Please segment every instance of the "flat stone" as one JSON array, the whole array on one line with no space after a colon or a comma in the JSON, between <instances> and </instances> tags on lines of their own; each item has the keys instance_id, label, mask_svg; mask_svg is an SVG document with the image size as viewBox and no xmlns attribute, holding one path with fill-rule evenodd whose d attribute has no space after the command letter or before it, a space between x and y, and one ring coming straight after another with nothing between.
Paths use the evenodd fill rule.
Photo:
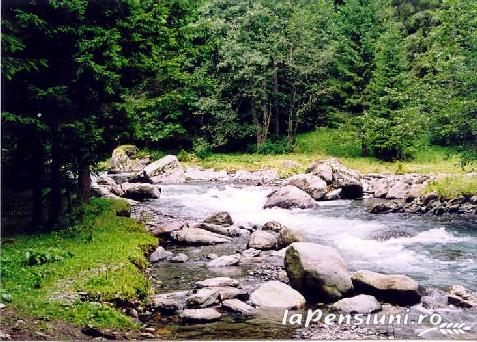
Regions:
<instances>
[{"instance_id":1,"label":"flat stone","mask_svg":"<svg viewBox=\"0 0 477 342\"><path fill-rule=\"evenodd\" d=\"M187 297L186 302L188 307L200 307L202 308L213 305L218 299L219 293L217 289L213 288L202 288L197 290L191 295Z\"/></svg>"},{"instance_id":2,"label":"flat stone","mask_svg":"<svg viewBox=\"0 0 477 342\"><path fill-rule=\"evenodd\" d=\"M221 256L209 262L205 265L209 268L215 268L233 266L238 265L238 264L240 260L240 254L232 254L234 255L229 255Z\"/></svg>"},{"instance_id":3,"label":"flat stone","mask_svg":"<svg viewBox=\"0 0 477 342\"><path fill-rule=\"evenodd\" d=\"M250 298L253 304L262 308L283 309L297 309L302 308L305 304L305 298L298 292L285 283L278 281L268 281L251 293Z\"/></svg>"},{"instance_id":4,"label":"flat stone","mask_svg":"<svg viewBox=\"0 0 477 342\"><path fill-rule=\"evenodd\" d=\"M188 244L193 245L206 245L222 243L230 242L230 238L226 237L226 236L207 231L207 230L196 228L188 228L177 231L171 232L171 238L175 240L180 243Z\"/></svg>"},{"instance_id":5,"label":"flat stone","mask_svg":"<svg viewBox=\"0 0 477 342\"><path fill-rule=\"evenodd\" d=\"M203 309L185 309L180 315L181 319L186 322L198 323L205 322L211 322L220 319L221 315L216 309L210 308Z\"/></svg>"},{"instance_id":6,"label":"flat stone","mask_svg":"<svg viewBox=\"0 0 477 342\"><path fill-rule=\"evenodd\" d=\"M251 306L243 302L238 299L227 299L222 302L222 306L225 310L229 311L243 315L249 316L255 314L256 310Z\"/></svg>"},{"instance_id":7,"label":"flat stone","mask_svg":"<svg viewBox=\"0 0 477 342\"><path fill-rule=\"evenodd\" d=\"M214 277L216 278L211 278L200 281L197 281L195 284L197 288L210 287L236 287L240 284L237 280L227 277Z\"/></svg>"},{"instance_id":8,"label":"flat stone","mask_svg":"<svg viewBox=\"0 0 477 342\"><path fill-rule=\"evenodd\" d=\"M366 314L375 312L381 310L381 305L375 297L367 295L360 295L349 298L344 298L334 303L331 307L340 311L347 313L354 314L359 313Z\"/></svg>"}]
</instances>

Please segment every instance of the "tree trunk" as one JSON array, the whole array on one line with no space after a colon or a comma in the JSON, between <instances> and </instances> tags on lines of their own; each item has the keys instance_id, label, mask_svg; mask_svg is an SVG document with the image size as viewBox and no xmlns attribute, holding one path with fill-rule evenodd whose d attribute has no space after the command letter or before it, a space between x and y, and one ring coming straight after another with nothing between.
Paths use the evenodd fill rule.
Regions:
<instances>
[{"instance_id":1,"label":"tree trunk","mask_svg":"<svg viewBox=\"0 0 477 342\"><path fill-rule=\"evenodd\" d=\"M295 117L294 119L295 113L295 102L296 92L295 88L293 88L292 93L293 93L291 106L290 107L288 119L288 141L290 145L293 145L295 141L296 129L294 123Z\"/></svg>"},{"instance_id":2,"label":"tree trunk","mask_svg":"<svg viewBox=\"0 0 477 342\"><path fill-rule=\"evenodd\" d=\"M278 68L276 65L275 69L274 78L274 102L273 115L274 113L273 122L273 134L275 138L278 138L280 134L280 114L279 109L278 92L279 88L278 77Z\"/></svg>"},{"instance_id":3,"label":"tree trunk","mask_svg":"<svg viewBox=\"0 0 477 342\"><path fill-rule=\"evenodd\" d=\"M78 197L81 203L86 203L90 201L91 195L91 182L90 167L89 163L85 160L81 160L78 166Z\"/></svg>"},{"instance_id":4,"label":"tree trunk","mask_svg":"<svg viewBox=\"0 0 477 342\"><path fill-rule=\"evenodd\" d=\"M58 126L52 128L51 164L50 177L50 187L49 210L49 225L54 226L58 223L59 217L62 212L62 197L61 162L60 140Z\"/></svg>"},{"instance_id":5,"label":"tree trunk","mask_svg":"<svg viewBox=\"0 0 477 342\"><path fill-rule=\"evenodd\" d=\"M33 156L32 164L34 172L33 197L32 224L32 229L39 230L36 228L42 227L44 222L43 218L43 192L44 186L43 182L44 178L44 152L42 144L37 139L37 143L33 145Z\"/></svg>"}]
</instances>

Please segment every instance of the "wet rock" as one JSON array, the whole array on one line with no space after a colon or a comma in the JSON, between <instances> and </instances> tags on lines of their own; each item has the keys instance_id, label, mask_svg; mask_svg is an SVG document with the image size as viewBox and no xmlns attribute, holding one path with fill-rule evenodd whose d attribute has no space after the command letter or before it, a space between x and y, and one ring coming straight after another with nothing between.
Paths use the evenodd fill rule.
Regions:
<instances>
[{"instance_id":1,"label":"wet rock","mask_svg":"<svg viewBox=\"0 0 477 342\"><path fill-rule=\"evenodd\" d=\"M287 246L295 242L303 242L304 240L304 232L302 229L298 228L289 228L287 227L283 229L279 232L277 243L278 248L282 248Z\"/></svg>"},{"instance_id":2,"label":"wet rock","mask_svg":"<svg viewBox=\"0 0 477 342\"><path fill-rule=\"evenodd\" d=\"M227 299L222 302L222 308L227 311L228 311L242 315L249 316L255 314L256 310L256 309L249 305L243 302L238 299Z\"/></svg>"},{"instance_id":3,"label":"wet rock","mask_svg":"<svg viewBox=\"0 0 477 342\"><path fill-rule=\"evenodd\" d=\"M166 235L168 235L174 231L177 231L187 227L187 222L184 221L179 219L169 219L169 220L161 222L154 228L153 227L152 233L157 236Z\"/></svg>"},{"instance_id":4,"label":"wet rock","mask_svg":"<svg viewBox=\"0 0 477 342\"><path fill-rule=\"evenodd\" d=\"M226 227L221 225L217 225L208 223L201 223L193 227L207 230L208 231L219 234L231 237L237 237L242 235L243 233L239 227L235 226L230 226Z\"/></svg>"},{"instance_id":5,"label":"wet rock","mask_svg":"<svg viewBox=\"0 0 477 342\"><path fill-rule=\"evenodd\" d=\"M395 238L410 237L411 235L407 232L400 230L386 229L375 233L370 236L370 239L378 241L386 241Z\"/></svg>"},{"instance_id":6,"label":"wet rock","mask_svg":"<svg viewBox=\"0 0 477 342\"><path fill-rule=\"evenodd\" d=\"M246 170L240 170L235 173L230 175L230 180L237 183L243 183L259 185L270 184L275 182L278 178L278 174L276 170L262 169L264 170L259 170L251 172Z\"/></svg>"},{"instance_id":7,"label":"wet rock","mask_svg":"<svg viewBox=\"0 0 477 342\"><path fill-rule=\"evenodd\" d=\"M212 168L208 169L197 168L193 167L185 168L185 174L186 180L196 181L219 182L226 182L230 181L230 177L225 170L220 171L216 171L216 170Z\"/></svg>"},{"instance_id":8,"label":"wet rock","mask_svg":"<svg viewBox=\"0 0 477 342\"><path fill-rule=\"evenodd\" d=\"M214 277L216 278L211 278L196 282L195 284L197 288L210 287L237 287L240 283L236 280L228 277Z\"/></svg>"},{"instance_id":9,"label":"wet rock","mask_svg":"<svg viewBox=\"0 0 477 342\"><path fill-rule=\"evenodd\" d=\"M196 228L188 228L177 231L171 232L171 238L176 241L180 243L194 245L207 245L230 242L230 238L222 235L207 231L207 230Z\"/></svg>"},{"instance_id":10,"label":"wet rock","mask_svg":"<svg viewBox=\"0 0 477 342\"><path fill-rule=\"evenodd\" d=\"M259 307L265 308L286 309L295 309L302 308L305 304L305 298L300 293L281 281L272 280L274 281L269 281L263 284L257 289L251 293L250 298L253 304Z\"/></svg>"},{"instance_id":11,"label":"wet rock","mask_svg":"<svg viewBox=\"0 0 477 342\"><path fill-rule=\"evenodd\" d=\"M186 305L186 299L189 294L189 291L179 291L175 292L168 293L155 295L152 302L154 308L164 313L174 313L180 311L184 309Z\"/></svg>"},{"instance_id":12,"label":"wet rock","mask_svg":"<svg viewBox=\"0 0 477 342\"><path fill-rule=\"evenodd\" d=\"M261 251L254 248L250 248L241 252L242 257L250 258L259 256L261 253Z\"/></svg>"},{"instance_id":13,"label":"wet rock","mask_svg":"<svg viewBox=\"0 0 477 342\"><path fill-rule=\"evenodd\" d=\"M241 255L239 254L232 254L234 255L229 255L221 256L209 262L205 265L209 268L216 268L232 266L238 265Z\"/></svg>"},{"instance_id":14,"label":"wet rock","mask_svg":"<svg viewBox=\"0 0 477 342\"><path fill-rule=\"evenodd\" d=\"M326 193L322 198L324 200L335 200L339 199L342 191L341 187L340 189L333 190Z\"/></svg>"},{"instance_id":15,"label":"wet rock","mask_svg":"<svg viewBox=\"0 0 477 342\"><path fill-rule=\"evenodd\" d=\"M331 307L337 310L347 313L351 314L355 314L359 313L366 314L375 312L381 310L381 305L374 296L366 295L362 295L355 296L350 298L344 298L334 303Z\"/></svg>"},{"instance_id":16,"label":"wet rock","mask_svg":"<svg viewBox=\"0 0 477 342\"><path fill-rule=\"evenodd\" d=\"M205 223L221 226L229 226L233 225L233 221L230 214L229 213L225 211L221 211L214 214L213 214L205 219L204 222Z\"/></svg>"},{"instance_id":17,"label":"wet rock","mask_svg":"<svg viewBox=\"0 0 477 342\"><path fill-rule=\"evenodd\" d=\"M265 209L268 208L278 207L286 209L299 208L303 209L315 207L316 203L310 195L294 186L290 185L287 185L276 190L269 194L266 202L264 206Z\"/></svg>"},{"instance_id":18,"label":"wet rock","mask_svg":"<svg viewBox=\"0 0 477 342\"><path fill-rule=\"evenodd\" d=\"M365 270L361 270L354 273L352 277L352 281L356 292L372 295L379 299L393 304L404 305L412 305L420 302L421 298L419 287L419 284L413 279L404 275L387 275Z\"/></svg>"},{"instance_id":19,"label":"wet rock","mask_svg":"<svg viewBox=\"0 0 477 342\"><path fill-rule=\"evenodd\" d=\"M155 335L151 333L147 332L144 332L140 333L139 337L142 339L155 339Z\"/></svg>"},{"instance_id":20,"label":"wet rock","mask_svg":"<svg viewBox=\"0 0 477 342\"><path fill-rule=\"evenodd\" d=\"M150 178L153 183L181 183L185 182L185 175L183 169L176 156L172 155L168 155L146 166L142 171L146 176Z\"/></svg>"},{"instance_id":21,"label":"wet rock","mask_svg":"<svg viewBox=\"0 0 477 342\"><path fill-rule=\"evenodd\" d=\"M170 258L169 261L175 263L183 263L189 260L188 256L183 253L178 253L178 254Z\"/></svg>"},{"instance_id":22,"label":"wet rock","mask_svg":"<svg viewBox=\"0 0 477 342\"><path fill-rule=\"evenodd\" d=\"M212 305L218 300L219 294L218 290L215 288L203 288L196 290L196 292L187 297L186 302L188 307L199 307L204 308Z\"/></svg>"},{"instance_id":23,"label":"wet rock","mask_svg":"<svg viewBox=\"0 0 477 342\"><path fill-rule=\"evenodd\" d=\"M157 262L168 258L172 256L173 254L172 252L168 251L166 251L162 246L158 246L155 251L150 255L149 260L152 262Z\"/></svg>"},{"instance_id":24,"label":"wet rock","mask_svg":"<svg viewBox=\"0 0 477 342\"><path fill-rule=\"evenodd\" d=\"M211 260L218 258L218 255L214 253L210 253L206 255L207 260L208 259Z\"/></svg>"},{"instance_id":25,"label":"wet rock","mask_svg":"<svg viewBox=\"0 0 477 342\"><path fill-rule=\"evenodd\" d=\"M202 323L215 321L220 319L221 315L216 309L210 308L204 309L187 309L183 311L180 315L181 319L186 322L197 323Z\"/></svg>"},{"instance_id":26,"label":"wet rock","mask_svg":"<svg viewBox=\"0 0 477 342\"><path fill-rule=\"evenodd\" d=\"M399 203L392 201L388 201L390 202L385 202L377 203L373 204L369 211L372 214L384 214L398 211L399 207Z\"/></svg>"},{"instance_id":27,"label":"wet rock","mask_svg":"<svg viewBox=\"0 0 477 342\"><path fill-rule=\"evenodd\" d=\"M426 293L425 294L421 299L422 306L427 309L431 309L432 310L446 308L448 307L448 294L443 291L437 289L431 288L430 289L426 289Z\"/></svg>"},{"instance_id":28,"label":"wet rock","mask_svg":"<svg viewBox=\"0 0 477 342\"><path fill-rule=\"evenodd\" d=\"M278 233L284 228L286 227L280 223L276 221L269 221L264 224L261 229L264 231L270 231Z\"/></svg>"},{"instance_id":29,"label":"wet rock","mask_svg":"<svg viewBox=\"0 0 477 342\"><path fill-rule=\"evenodd\" d=\"M124 192L124 197L140 201L147 199L156 199L160 197L161 191L160 187L147 183L124 183L121 185Z\"/></svg>"},{"instance_id":30,"label":"wet rock","mask_svg":"<svg viewBox=\"0 0 477 342\"><path fill-rule=\"evenodd\" d=\"M290 245L285 254L285 266L291 286L308 298L315 299L326 302L340 299L352 290L353 286L351 280L351 275L348 270L345 262L336 249L326 246L318 244L303 242L298 242Z\"/></svg>"},{"instance_id":31,"label":"wet rock","mask_svg":"<svg viewBox=\"0 0 477 342\"><path fill-rule=\"evenodd\" d=\"M477 293L471 291L463 286L459 285L453 285L450 290L448 297L448 303L453 305L457 307L467 308L476 307L477 309Z\"/></svg>"},{"instance_id":32,"label":"wet rock","mask_svg":"<svg viewBox=\"0 0 477 342\"><path fill-rule=\"evenodd\" d=\"M276 247L277 243L277 238L274 234L264 231L256 231L251 234L248 244L248 247L251 248L258 249L262 250L273 249Z\"/></svg>"},{"instance_id":33,"label":"wet rock","mask_svg":"<svg viewBox=\"0 0 477 342\"><path fill-rule=\"evenodd\" d=\"M318 176L311 174L299 174L289 178L286 183L289 185L295 186L309 194L313 199L318 200L322 198L328 191L327 183Z\"/></svg>"},{"instance_id":34,"label":"wet rock","mask_svg":"<svg viewBox=\"0 0 477 342\"><path fill-rule=\"evenodd\" d=\"M216 287L216 288L219 292L219 297L221 301L228 299L231 299L236 298L242 300L248 300L249 298L249 294L246 290L235 287Z\"/></svg>"}]
</instances>

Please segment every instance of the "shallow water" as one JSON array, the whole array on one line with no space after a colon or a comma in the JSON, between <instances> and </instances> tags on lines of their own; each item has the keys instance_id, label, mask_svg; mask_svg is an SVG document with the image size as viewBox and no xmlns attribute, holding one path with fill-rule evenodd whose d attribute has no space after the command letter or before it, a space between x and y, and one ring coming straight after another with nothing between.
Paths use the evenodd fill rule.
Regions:
<instances>
[{"instance_id":1,"label":"shallow water","mask_svg":"<svg viewBox=\"0 0 477 342\"><path fill-rule=\"evenodd\" d=\"M423 286L440 288L446 290L453 284L460 284L477 291L477 222L450 220L435 217L399 214L373 215L368 213L366 208L376 200L342 200L327 202L319 202L319 208L305 210L263 209L266 197L272 188L255 186L243 186L212 184L182 184L178 185L162 185L161 198L145 204L165 213L188 219L201 220L210 214L223 210L228 211L237 224L262 224L273 219L289 227L301 227L305 232L306 240L336 247L348 263L350 270L367 269L379 272L407 274L420 282ZM225 275L243 280L252 266L234 267L222 270L218 273L206 269L204 257L207 253L230 254L245 248L246 241L223 245L198 247L171 247L174 252L184 251L192 260L184 264L161 263L153 272L162 282L159 292L168 292L181 289L190 289L195 281L216 276ZM229 318L224 321L204 326L183 326L175 323L168 326L172 338L291 338L291 328L278 325L279 319L272 319L265 323L257 318L239 323ZM472 314L451 312L447 314L450 320L475 318ZM398 237L382 240L375 237L390 232L399 232ZM404 337L408 335L401 329ZM410 333L409 337L416 336Z\"/></svg>"}]
</instances>

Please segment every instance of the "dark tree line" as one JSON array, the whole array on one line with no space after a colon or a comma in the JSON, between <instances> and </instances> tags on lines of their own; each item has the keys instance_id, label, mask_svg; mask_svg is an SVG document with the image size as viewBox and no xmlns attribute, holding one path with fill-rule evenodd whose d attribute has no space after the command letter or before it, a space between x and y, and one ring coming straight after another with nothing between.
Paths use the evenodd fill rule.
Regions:
<instances>
[{"instance_id":1,"label":"dark tree line","mask_svg":"<svg viewBox=\"0 0 477 342\"><path fill-rule=\"evenodd\" d=\"M153 148L177 148L224 151L241 150L248 145L259 151L269 144L276 144L292 150L297 133L323 126L351 129L360 134L363 154L387 160L410 158L415 147L423 141L435 144L460 146L467 159L475 158L477 141L477 2L470 0L279 0L174 0L163 2L148 0L123 0L19 1L2 1L2 83L3 183L8 186L19 185L33 189L33 220L36 225L55 226L63 210L75 199L88 201L91 166L104 159L116 145L127 141Z\"/></svg>"}]
</instances>

